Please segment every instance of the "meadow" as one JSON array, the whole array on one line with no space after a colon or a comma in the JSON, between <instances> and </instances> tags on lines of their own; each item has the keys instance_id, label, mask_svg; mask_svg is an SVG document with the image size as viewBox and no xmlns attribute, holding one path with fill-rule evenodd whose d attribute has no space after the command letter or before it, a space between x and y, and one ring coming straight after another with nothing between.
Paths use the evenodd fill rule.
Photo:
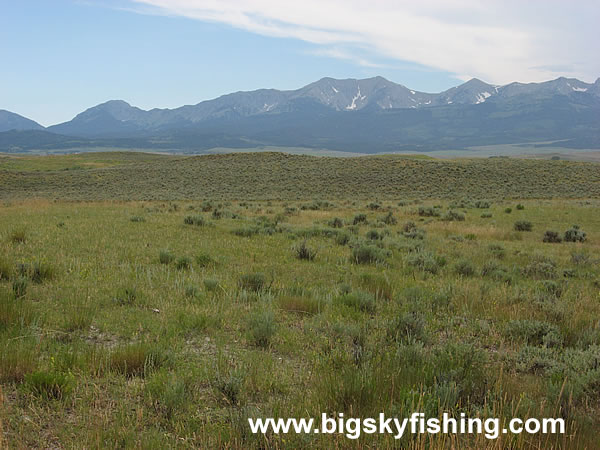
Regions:
<instances>
[{"instance_id":1,"label":"meadow","mask_svg":"<svg viewBox=\"0 0 600 450\"><path fill-rule=\"evenodd\" d=\"M321 158L275 154L184 157L117 153L48 157L9 157L0 162L0 448L490 448L597 448L600 402L600 166L592 163L503 159L442 161L407 157ZM566 435L501 434L495 441L479 436L406 436L399 443L388 435L363 435L357 442L340 435L252 435L247 417L319 417L322 412L357 417L404 416L418 410L426 414L479 417L563 417L568 425Z\"/></svg>"}]
</instances>

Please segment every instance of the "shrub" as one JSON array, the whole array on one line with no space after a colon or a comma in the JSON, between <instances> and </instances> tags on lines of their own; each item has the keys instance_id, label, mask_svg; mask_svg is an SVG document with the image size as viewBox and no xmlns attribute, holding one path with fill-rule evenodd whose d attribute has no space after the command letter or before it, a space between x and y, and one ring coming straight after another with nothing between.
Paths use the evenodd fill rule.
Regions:
<instances>
[{"instance_id":1,"label":"shrub","mask_svg":"<svg viewBox=\"0 0 600 450\"><path fill-rule=\"evenodd\" d=\"M4 258L0 257L0 281L4 281L8 280L12 277L13 273L13 267Z\"/></svg>"},{"instance_id":2,"label":"shrub","mask_svg":"<svg viewBox=\"0 0 600 450\"><path fill-rule=\"evenodd\" d=\"M454 268L456 273L462 276L464 276L469 277L474 275L475 273L475 269L473 265L469 260L463 259L456 263L456 264Z\"/></svg>"},{"instance_id":3,"label":"shrub","mask_svg":"<svg viewBox=\"0 0 600 450\"><path fill-rule=\"evenodd\" d=\"M351 293L341 295L336 298L335 302L357 310L369 313L374 313L376 304L375 298L372 294L365 292L360 291L356 291Z\"/></svg>"},{"instance_id":4,"label":"shrub","mask_svg":"<svg viewBox=\"0 0 600 450\"><path fill-rule=\"evenodd\" d=\"M546 243L560 243L562 242L562 238L560 237L559 233L555 231L547 230L544 234L543 238L543 242Z\"/></svg>"},{"instance_id":5,"label":"shrub","mask_svg":"<svg viewBox=\"0 0 600 450\"><path fill-rule=\"evenodd\" d=\"M166 265L170 264L175 258L175 256L168 251L166 250L162 250L159 254L159 262Z\"/></svg>"},{"instance_id":6,"label":"shrub","mask_svg":"<svg viewBox=\"0 0 600 450\"><path fill-rule=\"evenodd\" d=\"M315 259L316 255L316 250L312 249L306 245L306 240L299 245L293 248L296 259L311 261Z\"/></svg>"},{"instance_id":7,"label":"shrub","mask_svg":"<svg viewBox=\"0 0 600 450\"><path fill-rule=\"evenodd\" d=\"M347 245L350 241L350 235L347 233L340 233L335 236L335 243L338 245L342 245L340 246Z\"/></svg>"},{"instance_id":8,"label":"shrub","mask_svg":"<svg viewBox=\"0 0 600 450\"><path fill-rule=\"evenodd\" d=\"M198 215L194 216L186 216L184 219L184 224L189 225L201 226L205 226L207 223L205 219L201 216Z\"/></svg>"},{"instance_id":9,"label":"shrub","mask_svg":"<svg viewBox=\"0 0 600 450\"><path fill-rule=\"evenodd\" d=\"M517 371L523 373L528 373L542 375L548 371L557 367L558 364L553 350L549 348L524 345L519 350L511 359Z\"/></svg>"},{"instance_id":10,"label":"shrub","mask_svg":"<svg viewBox=\"0 0 600 450\"><path fill-rule=\"evenodd\" d=\"M218 376L215 385L216 389L223 395L228 404L234 406L239 404L241 395L242 387L242 377L240 373L236 372L232 372L226 376Z\"/></svg>"},{"instance_id":11,"label":"shrub","mask_svg":"<svg viewBox=\"0 0 600 450\"><path fill-rule=\"evenodd\" d=\"M353 220L353 225L366 224L367 222L367 216L364 214L356 214Z\"/></svg>"},{"instance_id":12,"label":"shrub","mask_svg":"<svg viewBox=\"0 0 600 450\"><path fill-rule=\"evenodd\" d=\"M54 371L36 371L25 376L25 386L34 395L44 399L62 399L68 395L72 389L73 381L73 375L66 374Z\"/></svg>"},{"instance_id":13,"label":"shrub","mask_svg":"<svg viewBox=\"0 0 600 450\"><path fill-rule=\"evenodd\" d=\"M424 251L420 251L407 255L405 261L408 265L419 269L425 272L433 274L437 274L440 268L440 266L444 265L445 261L443 258L439 258L432 254Z\"/></svg>"},{"instance_id":14,"label":"shrub","mask_svg":"<svg viewBox=\"0 0 600 450\"><path fill-rule=\"evenodd\" d=\"M519 340L528 345L539 346L543 345L549 347L558 347L562 345L562 337L558 328L550 323L534 320L522 319L524 320L512 320L506 325L505 334L510 338Z\"/></svg>"},{"instance_id":15,"label":"shrub","mask_svg":"<svg viewBox=\"0 0 600 450\"><path fill-rule=\"evenodd\" d=\"M517 210L523 210L525 209L524 205L520 204L517 204L516 207Z\"/></svg>"},{"instance_id":16,"label":"shrub","mask_svg":"<svg viewBox=\"0 0 600 450\"><path fill-rule=\"evenodd\" d=\"M248 322L248 328L247 333L249 341L254 345L264 348L268 348L270 346L272 338L276 331L277 326L274 314L272 311L267 310L258 312L251 315Z\"/></svg>"},{"instance_id":17,"label":"shrub","mask_svg":"<svg viewBox=\"0 0 600 450\"><path fill-rule=\"evenodd\" d=\"M184 292L186 297L190 298L194 298L198 297L199 293L199 292L198 288L194 285L189 285L185 287L185 291Z\"/></svg>"},{"instance_id":18,"label":"shrub","mask_svg":"<svg viewBox=\"0 0 600 450\"><path fill-rule=\"evenodd\" d=\"M514 223L514 230L517 231L523 231L527 232L532 231L533 226L531 222L522 220Z\"/></svg>"},{"instance_id":19,"label":"shrub","mask_svg":"<svg viewBox=\"0 0 600 450\"><path fill-rule=\"evenodd\" d=\"M377 210L381 208L381 205L378 203L372 202L367 205L367 206L368 209L373 210Z\"/></svg>"},{"instance_id":20,"label":"shrub","mask_svg":"<svg viewBox=\"0 0 600 450\"><path fill-rule=\"evenodd\" d=\"M13 230L10 235L9 239L11 242L16 244L25 243L27 239L27 234L25 230L23 229L16 229L18 230Z\"/></svg>"},{"instance_id":21,"label":"shrub","mask_svg":"<svg viewBox=\"0 0 600 450\"><path fill-rule=\"evenodd\" d=\"M369 245L361 245L354 248L352 252L352 261L356 264L375 264L384 263L387 255L385 251L377 247Z\"/></svg>"},{"instance_id":22,"label":"shrub","mask_svg":"<svg viewBox=\"0 0 600 450\"><path fill-rule=\"evenodd\" d=\"M131 377L138 376L143 377L149 374L156 369L163 366L167 363L168 358L163 352L156 348L144 343L137 343L119 347L110 354L110 366L112 370L127 377Z\"/></svg>"},{"instance_id":23,"label":"shrub","mask_svg":"<svg viewBox=\"0 0 600 450\"><path fill-rule=\"evenodd\" d=\"M382 222L386 224L387 225L396 225L397 223L397 219L394 217L392 212L390 210L386 216L382 218Z\"/></svg>"},{"instance_id":24,"label":"shrub","mask_svg":"<svg viewBox=\"0 0 600 450\"><path fill-rule=\"evenodd\" d=\"M498 259L502 259L504 258L506 254L506 250L505 249L502 245L496 244L491 244L488 248L493 257L497 258Z\"/></svg>"},{"instance_id":25,"label":"shrub","mask_svg":"<svg viewBox=\"0 0 600 450\"><path fill-rule=\"evenodd\" d=\"M337 217L334 218L328 222L328 225L333 228L341 228L345 225L344 224L343 220Z\"/></svg>"},{"instance_id":26,"label":"shrub","mask_svg":"<svg viewBox=\"0 0 600 450\"><path fill-rule=\"evenodd\" d=\"M264 274L260 273L249 273L240 275L239 284L240 289L248 291L256 292L260 292L266 289L266 278Z\"/></svg>"},{"instance_id":27,"label":"shrub","mask_svg":"<svg viewBox=\"0 0 600 450\"><path fill-rule=\"evenodd\" d=\"M187 270L191 269L192 265L192 259L186 256L182 256L177 259L175 266L178 270Z\"/></svg>"},{"instance_id":28,"label":"shrub","mask_svg":"<svg viewBox=\"0 0 600 450\"><path fill-rule=\"evenodd\" d=\"M170 374L165 371L158 371L146 382L144 388L155 408L167 418L171 418L175 412L184 409L188 397L187 388L187 384L185 380L177 378L175 374Z\"/></svg>"},{"instance_id":29,"label":"shrub","mask_svg":"<svg viewBox=\"0 0 600 450\"><path fill-rule=\"evenodd\" d=\"M453 210L449 210L442 216L442 220L447 221L464 221L466 216L462 213Z\"/></svg>"},{"instance_id":30,"label":"shrub","mask_svg":"<svg viewBox=\"0 0 600 450\"><path fill-rule=\"evenodd\" d=\"M572 252L571 255L571 262L575 265L585 265L589 263L590 263L590 257L587 253Z\"/></svg>"},{"instance_id":31,"label":"shrub","mask_svg":"<svg viewBox=\"0 0 600 450\"><path fill-rule=\"evenodd\" d=\"M425 341L425 321L422 315L415 312L408 312L399 315L388 323L387 332L389 338L396 342L408 343L416 341Z\"/></svg>"},{"instance_id":32,"label":"shrub","mask_svg":"<svg viewBox=\"0 0 600 450\"><path fill-rule=\"evenodd\" d=\"M206 291L211 292L215 292L219 287L219 281L214 279L205 279L203 282Z\"/></svg>"},{"instance_id":33,"label":"shrub","mask_svg":"<svg viewBox=\"0 0 600 450\"><path fill-rule=\"evenodd\" d=\"M370 240L380 240L384 238L383 234L381 234L376 230L369 230L366 234L366 238Z\"/></svg>"},{"instance_id":34,"label":"shrub","mask_svg":"<svg viewBox=\"0 0 600 450\"><path fill-rule=\"evenodd\" d=\"M210 266L215 264L215 261L208 253L202 252L197 255L196 254L195 260L197 265L202 268Z\"/></svg>"},{"instance_id":35,"label":"shrub","mask_svg":"<svg viewBox=\"0 0 600 450\"><path fill-rule=\"evenodd\" d=\"M506 269L498 264L496 261L490 260L485 262L482 269L482 276L490 278L496 281L501 281L509 283L512 281L510 275Z\"/></svg>"},{"instance_id":36,"label":"shrub","mask_svg":"<svg viewBox=\"0 0 600 450\"><path fill-rule=\"evenodd\" d=\"M551 279L557 277L556 263L549 259L541 257L535 257L523 270L523 274L526 276L537 279Z\"/></svg>"},{"instance_id":37,"label":"shrub","mask_svg":"<svg viewBox=\"0 0 600 450\"><path fill-rule=\"evenodd\" d=\"M244 237L251 237L260 233L260 228L255 226L251 227L249 226L247 227L238 228L232 231L233 234L237 236Z\"/></svg>"},{"instance_id":38,"label":"shrub","mask_svg":"<svg viewBox=\"0 0 600 450\"><path fill-rule=\"evenodd\" d=\"M567 230L564 235L564 241L567 242L585 242L586 240L586 233L580 230L580 227L577 225L573 225L571 229Z\"/></svg>"},{"instance_id":39,"label":"shrub","mask_svg":"<svg viewBox=\"0 0 600 450\"><path fill-rule=\"evenodd\" d=\"M419 216L428 217L439 217L440 213L439 209L431 207L419 207L418 210L418 214Z\"/></svg>"},{"instance_id":40,"label":"shrub","mask_svg":"<svg viewBox=\"0 0 600 450\"><path fill-rule=\"evenodd\" d=\"M455 397L454 404L479 403L483 402L488 389L486 375L488 373L486 365L486 355L484 351L479 349L472 344L458 343L450 341L434 349L430 364L433 370L434 378L438 386L447 386L453 388Z\"/></svg>"},{"instance_id":41,"label":"shrub","mask_svg":"<svg viewBox=\"0 0 600 450\"><path fill-rule=\"evenodd\" d=\"M145 218L141 216L132 216L130 219L131 222L138 223L145 222Z\"/></svg>"},{"instance_id":42,"label":"shrub","mask_svg":"<svg viewBox=\"0 0 600 450\"><path fill-rule=\"evenodd\" d=\"M508 214L512 213L512 208L508 207L506 208L505 208L504 212Z\"/></svg>"},{"instance_id":43,"label":"shrub","mask_svg":"<svg viewBox=\"0 0 600 450\"><path fill-rule=\"evenodd\" d=\"M27 290L28 284L28 279L22 276L21 276L12 281L14 282L12 284L12 289L13 293L16 298L21 298L25 296Z\"/></svg>"},{"instance_id":44,"label":"shrub","mask_svg":"<svg viewBox=\"0 0 600 450\"><path fill-rule=\"evenodd\" d=\"M491 207L490 202L485 200L477 200L474 204L475 208L482 209L486 209Z\"/></svg>"},{"instance_id":45,"label":"shrub","mask_svg":"<svg viewBox=\"0 0 600 450\"><path fill-rule=\"evenodd\" d=\"M483 218L492 218L492 213L488 212L484 212L486 213L482 213L480 217Z\"/></svg>"}]
</instances>

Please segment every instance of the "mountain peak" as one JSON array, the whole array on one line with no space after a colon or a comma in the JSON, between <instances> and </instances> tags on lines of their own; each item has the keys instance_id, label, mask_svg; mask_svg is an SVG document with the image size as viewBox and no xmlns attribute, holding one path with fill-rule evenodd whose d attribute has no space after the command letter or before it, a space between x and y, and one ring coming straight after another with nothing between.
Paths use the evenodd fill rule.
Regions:
<instances>
[{"instance_id":1,"label":"mountain peak","mask_svg":"<svg viewBox=\"0 0 600 450\"><path fill-rule=\"evenodd\" d=\"M4 110L0 110L0 132L8 131L13 130L40 130L44 128L36 122L14 113Z\"/></svg>"}]
</instances>

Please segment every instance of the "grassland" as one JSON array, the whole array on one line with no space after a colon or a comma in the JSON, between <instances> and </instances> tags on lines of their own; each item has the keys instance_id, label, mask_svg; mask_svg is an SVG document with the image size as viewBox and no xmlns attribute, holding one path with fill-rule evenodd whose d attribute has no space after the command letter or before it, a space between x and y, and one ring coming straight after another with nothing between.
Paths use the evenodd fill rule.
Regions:
<instances>
[{"instance_id":1,"label":"grassland","mask_svg":"<svg viewBox=\"0 0 600 450\"><path fill-rule=\"evenodd\" d=\"M16 200L39 198L73 201L136 200L191 200L201 198L228 200L296 200L316 198L331 199L370 199L541 198L584 198L600 196L600 164L563 161L544 161L500 158L486 159L440 160L413 157L385 156L350 158L317 157L276 153L254 153L179 157L124 152L41 157L0 158L0 200ZM47 170L39 170L47 162Z\"/></svg>"},{"instance_id":2,"label":"grassland","mask_svg":"<svg viewBox=\"0 0 600 450\"><path fill-rule=\"evenodd\" d=\"M269 154L178 158L126 161L118 155L92 155L85 169L76 155L46 170L38 160L23 159L0 174L0 351L0 445L12 448L484 448L597 448L600 405L600 233L598 165L563 162L498 160L445 162L393 157L336 160ZM502 434L495 442L474 436L405 437L399 444L389 436L370 435L353 442L340 435L251 435L246 417L319 417L321 412L359 417L407 415L416 409L431 417L445 412L485 417L564 417L568 433L560 436ZM565 236L578 242L543 242L545 236L563 240Z\"/></svg>"}]
</instances>

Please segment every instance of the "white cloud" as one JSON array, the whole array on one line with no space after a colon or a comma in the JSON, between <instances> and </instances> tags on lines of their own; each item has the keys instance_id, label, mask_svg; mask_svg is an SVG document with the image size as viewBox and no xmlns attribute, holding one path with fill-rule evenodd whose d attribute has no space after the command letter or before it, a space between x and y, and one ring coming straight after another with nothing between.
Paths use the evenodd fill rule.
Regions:
<instances>
[{"instance_id":1,"label":"white cloud","mask_svg":"<svg viewBox=\"0 0 600 450\"><path fill-rule=\"evenodd\" d=\"M479 77L487 81L500 84L512 81L541 81L562 75L573 76L592 82L600 73L600 58L595 57L600 19L600 4L595 0L573 2L554 0L425 0L415 1L379 0L291 0L131 0L138 5L152 8L153 12L221 23L262 35L298 39L322 46L318 53L344 59L352 59L359 65L373 65L365 54L365 49L375 57L416 63L452 73L461 78ZM355 53L347 49L357 48Z\"/></svg>"}]
</instances>

